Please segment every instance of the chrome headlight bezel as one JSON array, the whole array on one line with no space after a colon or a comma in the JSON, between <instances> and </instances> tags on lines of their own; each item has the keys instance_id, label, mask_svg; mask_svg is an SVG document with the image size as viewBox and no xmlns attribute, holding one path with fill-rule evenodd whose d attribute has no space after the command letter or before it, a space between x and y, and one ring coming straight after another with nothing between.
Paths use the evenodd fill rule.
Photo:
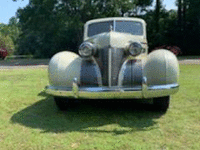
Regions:
<instances>
[{"instance_id":1,"label":"chrome headlight bezel","mask_svg":"<svg viewBox=\"0 0 200 150\"><path fill-rule=\"evenodd\" d=\"M127 48L130 55L131 54L132 56L136 56L142 53L143 48L141 44L138 42L133 42L129 44Z\"/></svg>"},{"instance_id":2,"label":"chrome headlight bezel","mask_svg":"<svg viewBox=\"0 0 200 150\"><path fill-rule=\"evenodd\" d=\"M96 46L90 42L84 42L80 45L79 50L79 54L83 57L89 57L93 56L96 52Z\"/></svg>"}]
</instances>

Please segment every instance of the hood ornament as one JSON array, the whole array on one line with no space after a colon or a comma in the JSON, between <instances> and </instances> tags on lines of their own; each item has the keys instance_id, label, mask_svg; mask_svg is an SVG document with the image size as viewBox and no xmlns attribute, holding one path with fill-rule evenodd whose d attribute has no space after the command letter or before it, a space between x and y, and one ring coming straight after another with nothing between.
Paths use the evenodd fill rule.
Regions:
<instances>
[{"instance_id":1,"label":"hood ornament","mask_svg":"<svg viewBox=\"0 0 200 150\"><path fill-rule=\"evenodd\" d=\"M110 32L113 31L113 27L114 26L110 25Z\"/></svg>"}]
</instances>

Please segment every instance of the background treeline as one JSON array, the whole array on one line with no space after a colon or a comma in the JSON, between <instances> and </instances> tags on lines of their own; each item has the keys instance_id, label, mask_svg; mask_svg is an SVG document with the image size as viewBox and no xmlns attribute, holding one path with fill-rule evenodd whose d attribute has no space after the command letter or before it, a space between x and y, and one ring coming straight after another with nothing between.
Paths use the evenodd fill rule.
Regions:
<instances>
[{"instance_id":1,"label":"background treeline","mask_svg":"<svg viewBox=\"0 0 200 150\"><path fill-rule=\"evenodd\" d=\"M180 47L184 55L200 55L200 4L200 0L176 0L177 10L167 10L164 8L162 0L155 0L155 8L151 7L154 1L152 0L76 0L29 0L29 5L22 9L18 9L16 16L11 18L8 25L0 24L0 44L5 45L10 55L12 54L23 55L33 55L41 58L50 57L57 52L65 50L69 50L77 52L78 48L82 41L83 33L83 26L86 21L96 18L124 16L143 18L147 23L147 28L149 47L150 51L156 47L164 45L173 45Z\"/></svg>"}]
</instances>

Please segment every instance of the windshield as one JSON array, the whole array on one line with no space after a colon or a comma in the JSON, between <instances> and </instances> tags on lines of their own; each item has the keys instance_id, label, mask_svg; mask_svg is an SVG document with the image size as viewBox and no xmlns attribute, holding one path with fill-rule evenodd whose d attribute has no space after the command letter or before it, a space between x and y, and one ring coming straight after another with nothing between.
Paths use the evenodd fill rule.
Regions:
<instances>
[{"instance_id":1,"label":"windshield","mask_svg":"<svg viewBox=\"0 0 200 150\"><path fill-rule=\"evenodd\" d=\"M120 32L129 33L133 35L143 35L143 30L142 23L134 21L116 21L116 26L115 31Z\"/></svg>"},{"instance_id":2,"label":"windshield","mask_svg":"<svg viewBox=\"0 0 200 150\"><path fill-rule=\"evenodd\" d=\"M91 24L88 27L88 35L89 37L95 35L105 32L109 32L111 29L117 32L129 33L133 35L143 35L143 27L141 22L133 21L125 21L117 20L114 25L114 21L111 21L99 22ZM113 26L114 27L116 28L114 30Z\"/></svg>"},{"instance_id":3,"label":"windshield","mask_svg":"<svg viewBox=\"0 0 200 150\"><path fill-rule=\"evenodd\" d=\"M89 37L95 35L105 32L109 32L111 28L113 25L113 21L108 21L104 22L101 22L90 24L88 28L88 35Z\"/></svg>"}]
</instances>

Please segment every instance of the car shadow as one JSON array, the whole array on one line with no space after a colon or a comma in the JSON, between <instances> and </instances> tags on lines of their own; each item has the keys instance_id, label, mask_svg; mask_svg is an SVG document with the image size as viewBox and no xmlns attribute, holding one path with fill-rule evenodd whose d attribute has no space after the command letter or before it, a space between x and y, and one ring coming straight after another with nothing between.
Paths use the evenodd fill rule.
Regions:
<instances>
[{"instance_id":1,"label":"car shadow","mask_svg":"<svg viewBox=\"0 0 200 150\"><path fill-rule=\"evenodd\" d=\"M77 107L70 108L66 111L59 111L54 102L53 97L47 96L42 92L38 95L43 95L45 98L21 110L13 115L10 120L13 123L17 123L29 127L36 129L40 129L42 133L50 132L57 133L77 131L80 132L100 132L118 134L124 134L128 132L133 132L151 130L157 128L157 124L156 119L165 114L157 112L151 110L152 106L148 104L143 104L136 102L127 101L105 100L98 101L94 100L84 100L77 104ZM115 124L113 125L115 126L111 128L107 126Z\"/></svg>"}]
</instances>

